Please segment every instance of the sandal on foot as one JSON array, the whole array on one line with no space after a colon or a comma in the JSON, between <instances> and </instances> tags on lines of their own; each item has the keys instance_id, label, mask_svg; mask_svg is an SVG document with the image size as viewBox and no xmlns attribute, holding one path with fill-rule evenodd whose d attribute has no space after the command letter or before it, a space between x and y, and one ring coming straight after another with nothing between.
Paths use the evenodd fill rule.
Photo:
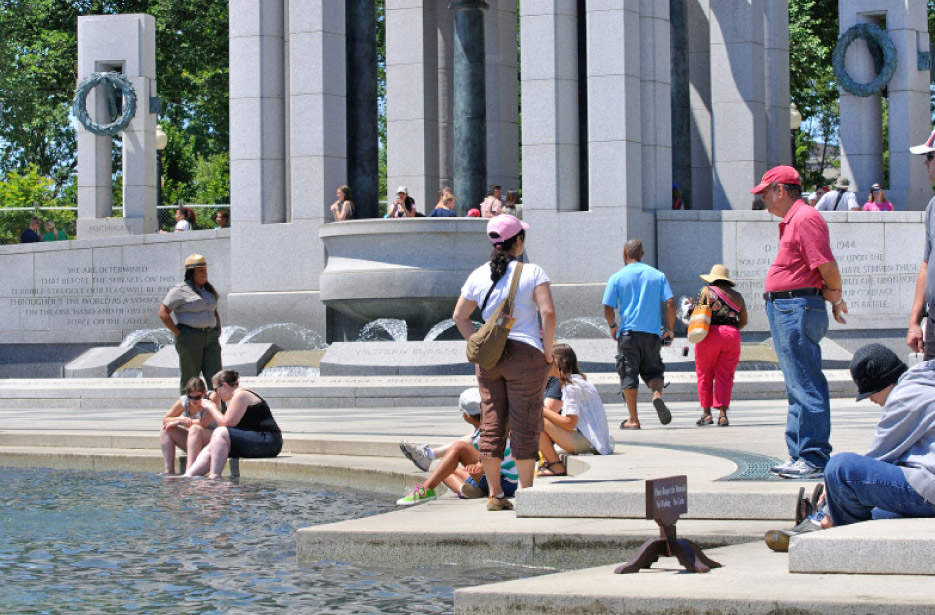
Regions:
<instances>
[{"instance_id":1,"label":"sandal on foot","mask_svg":"<svg viewBox=\"0 0 935 615\"><path fill-rule=\"evenodd\" d=\"M652 403L656 411L661 424L666 425L670 423L672 419L671 414L669 410L661 397L653 399Z\"/></svg>"},{"instance_id":2,"label":"sandal on foot","mask_svg":"<svg viewBox=\"0 0 935 615\"><path fill-rule=\"evenodd\" d=\"M714 421L712 414L703 414L696 422L696 426L712 425Z\"/></svg>"},{"instance_id":3,"label":"sandal on foot","mask_svg":"<svg viewBox=\"0 0 935 615\"><path fill-rule=\"evenodd\" d=\"M729 426L729 420L727 416L728 415L723 415L718 418L717 426L724 427Z\"/></svg>"},{"instance_id":4,"label":"sandal on foot","mask_svg":"<svg viewBox=\"0 0 935 615\"><path fill-rule=\"evenodd\" d=\"M559 473L551 469L554 465L563 465L561 461L557 461L555 462L547 462L542 464L537 472L537 476L542 477L556 477L567 476L567 469L566 469Z\"/></svg>"}]
</instances>

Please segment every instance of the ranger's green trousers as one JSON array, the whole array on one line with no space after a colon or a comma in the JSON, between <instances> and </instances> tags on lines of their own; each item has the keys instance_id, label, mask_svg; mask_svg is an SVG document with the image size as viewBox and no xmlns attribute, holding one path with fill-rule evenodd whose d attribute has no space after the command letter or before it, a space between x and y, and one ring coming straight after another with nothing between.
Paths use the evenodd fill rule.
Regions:
<instances>
[{"instance_id":1,"label":"ranger's green trousers","mask_svg":"<svg viewBox=\"0 0 935 615\"><path fill-rule=\"evenodd\" d=\"M180 376L180 392L184 394L187 381L191 378L202 375L209 390L211 389L211 378L222 369L221 348L219 341L219 330L215 328L202 330L182 325L178 325L180 332L175 344L179 356Z\"/></svg>"}]
</instances>

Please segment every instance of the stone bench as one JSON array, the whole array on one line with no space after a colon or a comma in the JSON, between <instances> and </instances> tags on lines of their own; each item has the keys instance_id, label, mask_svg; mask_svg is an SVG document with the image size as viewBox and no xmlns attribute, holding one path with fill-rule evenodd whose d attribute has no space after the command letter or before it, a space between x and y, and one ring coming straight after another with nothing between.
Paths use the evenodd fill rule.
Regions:
<instances>
[{"instance_id":1,"label":"stone bench","mask_svg":"<svg viewBox=\"0 0 935 615\"><path fill-rule=\"evenodd\" d=\"M902 575L935 575L935 519L888 519L870 521L806 534L792 538L789 551L789 571L795 573L897 574Z\"/></svg>"}]
</instances>

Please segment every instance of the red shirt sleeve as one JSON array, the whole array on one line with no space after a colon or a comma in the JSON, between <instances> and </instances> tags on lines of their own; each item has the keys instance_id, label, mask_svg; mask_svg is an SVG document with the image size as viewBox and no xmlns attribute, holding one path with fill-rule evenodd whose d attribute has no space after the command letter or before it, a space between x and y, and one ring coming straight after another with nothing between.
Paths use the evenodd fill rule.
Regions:
<instances>
[{"instance_id":1,"label":"red shirt sleeve","mask_svg":"<svg viewBox=\"0 0 935 615\"><path fill-rule=\"evenodd\" d=\"M814 271L820 266L835 260L830 245L830 238L827 224L823 217L815 211L811 211L809 216L799 222L797 230L800 252L804 257L810 269Z\"/></svg>"}]
</instances>

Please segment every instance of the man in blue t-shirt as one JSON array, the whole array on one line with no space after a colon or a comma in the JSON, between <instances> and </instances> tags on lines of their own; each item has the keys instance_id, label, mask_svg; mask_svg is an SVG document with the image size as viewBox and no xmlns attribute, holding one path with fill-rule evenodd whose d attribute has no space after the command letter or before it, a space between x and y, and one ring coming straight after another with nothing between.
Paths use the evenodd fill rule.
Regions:
<instances>
[{"instance_id":1,"label":"man in blue t-shirt","mask_svg":"<svg viewBox=\"0 0 935 615\"><path fill-rule=\"evenodd\" d=\"M665 368L660 355L661 345L671 344L676 313L676 305L669 283L663 273L641 262L644 252L641 240L631 239L625 243L623 254L625 266L609 278L603 299L604 316L610 328L611 337L617 340L616 368L620 378L622 393L627 405L629 418L621 424L621 429L641 429L637 411L637 389L640 376L652 390L653 405L663 426L671 421L671 415L662 398ZM662 321L663 305L665 310L667 325L663 330ZM619 325L616 319L619 311Z\"/></svg>"}]
</instances>

